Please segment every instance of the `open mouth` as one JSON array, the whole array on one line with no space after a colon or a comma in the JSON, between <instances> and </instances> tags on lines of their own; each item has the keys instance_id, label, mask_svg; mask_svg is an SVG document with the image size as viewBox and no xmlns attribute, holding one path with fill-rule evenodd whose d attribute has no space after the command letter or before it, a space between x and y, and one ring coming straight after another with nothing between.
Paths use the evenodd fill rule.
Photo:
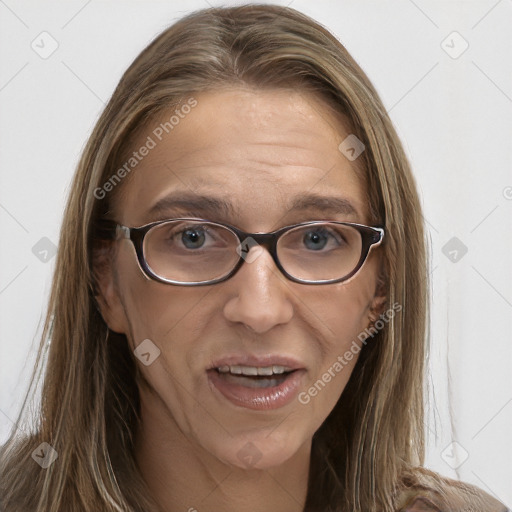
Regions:
<instances>
[{"instance_id":1,"label":"open mouth","mask_svg":"<svg viewBox=\"0 0 512 512\"><path fill-rule=\"evenodd\" d=\"M255 410L266 410L279 408L289 403L298 392L305 369L275 364L263 366L255 366L236 364L223 364L214 367L207 371L208 377L213 389L219 391L222 396L236 405Z\"/></svg>"},{"instance_id":2,"label":"open mouth","mask_svg":"<svg viewBox=\"0 0 512 512\"><path fill-rule=\"evenodd\" d=\"M232 365L225 365L215 369L221 378L230 383L251 388L269 388L278 386L285 382L290 375L297 370L292 370L283 366L275 365L263 367Z\"/></svg>"}]
</instances>

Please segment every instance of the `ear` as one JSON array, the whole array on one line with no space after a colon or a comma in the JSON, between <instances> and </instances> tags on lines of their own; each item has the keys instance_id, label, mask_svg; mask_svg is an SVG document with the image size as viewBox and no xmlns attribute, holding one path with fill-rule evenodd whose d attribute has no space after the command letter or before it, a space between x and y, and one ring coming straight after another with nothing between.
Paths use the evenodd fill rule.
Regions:
<instances>
[{"instance_id":1,"label":"ear","mask_svg":"<svg viewBox=\"0 0 512 512\"><path fill-rule=\"evenodd\" d=\"M370 304L369 309L369 320L370 324L375 323L381 315L385 312L385 308L388 300L387 293L387 280L384 271L381 267L379 274L377 278L375 294Z\"/></svg>"},{"instance_id":2,"label":"ear","mask_svg":"<svg viewBox=\"0 0 512 512\"><path fill-rule=\"evenodd\" d=\"M115 332L124 334L128 334L128 324L126 316L120 296L114 268L115 260L115 250L111 241L99 243L93 250L93 263L94 293L98 308L103 318L109 329Z\"/></svg>"}]
</instances>

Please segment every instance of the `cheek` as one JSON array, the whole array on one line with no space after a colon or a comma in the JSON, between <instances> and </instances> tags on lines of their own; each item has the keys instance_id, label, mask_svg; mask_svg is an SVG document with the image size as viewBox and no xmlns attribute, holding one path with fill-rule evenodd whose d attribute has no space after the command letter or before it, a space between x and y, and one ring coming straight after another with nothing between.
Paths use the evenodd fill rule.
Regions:
<instances>
[{"instance_id":1,"label":"cheek","mask_svg":"<svg viewBox=\"0 0 512 512\"><path fill-rule=\"evenodd\" d=\"M130 328L129 337L135 348L143 339L159 340L158 345L165 339L174 338L173 334L181 328L183 324L188 324L188 328L193 328L193 321L194 313L204 296L209 293L208 288L192 287L181 287L169 285L146 279L137 265L136 258L134 251L123 251L119 258L118 264L122 275L121 279L123 286L120 293Z\"/></svg>"},{"instance_id":2,"label":"cheek","mask_svg":"<svg viewBox=\"0 0 512 512\"><path fill-rule=\"evenodd\" d=\"M367 320L367 312L371 299L370 294L360 289L350 289L346 288L337 293L333 293L333 299L325 302L323 318L330 329L331 333L336 335L336 339L343 339L354 334L354 329L362 328Z\"/></svg>"},{"instance_id":3,"label":"cheek","mask_svg":"<svg viewBox=\"0 0 512 512\"><path fill-rule=\"evenodd\" d=\"M200 345L194 342L197 337L198 323L195 318L200 314L203 301L209 293L207 288L175 287L133 276L125 291L125 306L130 324L129 342L138 359L137 364L146 384L158 395L159 399L155 401L154 394L148 392L146 385L139 384L141 399L151 410L160 410L163 401L167 410L171 411L173 419L180 427L183 432L190 432L194 429L190 422L189 413L197 407L197 400L204 392L197 380L197 361L201 360ZM142 356L150 353L146 362Z\"/></svg>"},{"instance_id":4,"label":"cheek","mask_svg":"<svg viewBox=\"0 0 512 512\"><path fill-rule=\"evenodd\" d=\"M368 277L364 274L360 274L358 278L346 284L335 285L330 294L319 294L322 306L319 310L319 317L323 325L323 333L326 333L319 348L318 361L310 373L308 382L298 400L308 408L313 416L319 418L325 418L334 407L342 393L351 375L363 346L363 340L366 336L365 331L368 325L368 308L373 297L375 280L372 273L368 273Z\"/></svg>"},{"instance_id":5,"label":"cheek","mask_svg":"<svg viewBox=\"0 0 512 512\"><path fill-rule=\"evenodd\" d=\"M366 274L361 274L354 280L346 284L342 283L334 285L330 298L323 294L322 303L322 318L329 334L328 340L328 350L335 350L342 349L361 333L367 326L369 321L368 311L373 299L375 290L375 280L371 271Z\"/></svg>"},{"instance_id":6,"label":"cheek","mask_svg":"<svg viewBox=\"0 0 512 512\"><path fill-rule=\"evenodd\" d=\"M137 267L130 275L130 279L123 280L127 283L123 291L124 305L130 328L128 335L129 342L136 355L145 342L159 357L147 367L141 358L140 370L151 385L158 389L162 387L172 394L176 393L175 400L180 395L181 383L190 391L198 392L194 378L197 373L198 364L205 359L202 353L203 347L198 342L210 326L215 311L205 308L205 304L218 304L216 297L218 290L207 287L179 287L146 280ZM170 389L169 384L175 382L174 393Z\"/></svg>"}]
</instances>

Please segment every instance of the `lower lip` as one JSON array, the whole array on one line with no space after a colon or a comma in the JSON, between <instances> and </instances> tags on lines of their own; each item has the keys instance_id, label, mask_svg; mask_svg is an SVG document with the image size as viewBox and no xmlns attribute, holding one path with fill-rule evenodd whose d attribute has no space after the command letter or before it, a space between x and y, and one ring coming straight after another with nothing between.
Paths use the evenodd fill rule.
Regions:
<instances>
[{"instance_id":1,"label":"lower lip","mask_svg":"<svg viewBox=\"0 0 512 512\"><path fill-rule=\"evenodd\" d=\"M253 388L226 381L216 370L209 370L208 377L210 382L223 396L235 405L254 410L271 410L283 407L289 403L297 396L305 370L297 370L293 372L282 382L275 386L264 388Z\"/></svg>"}]
</instances>

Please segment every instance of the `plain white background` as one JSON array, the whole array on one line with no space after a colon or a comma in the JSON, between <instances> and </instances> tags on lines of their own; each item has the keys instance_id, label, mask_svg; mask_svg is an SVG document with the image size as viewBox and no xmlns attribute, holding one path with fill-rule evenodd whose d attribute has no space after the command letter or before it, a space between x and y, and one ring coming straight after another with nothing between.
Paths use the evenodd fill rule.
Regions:
<instances>
[{"instance_id":1,"label":"plain white background","mask_svg":"<svg viewBox=\"0 0 512 512\"><path fill-rule=\"evenodd\" d=\"M427 466L447 476L473 483L512 507L512 251L512 0L430 1L421 0L365 1L292 0L278 3L301 10L323 24L339 38L373 81L402 139L418 182L431 243L432 300L430 386L426 431L429 439ZM55 260L53 256L70 181L82 149L104 105L127 66L154 37L180 16L194 9L222 5L215 1L114 1L24 2L0 0L0 329L0 442L4 442L21 406L35 354Z\"/></svg>"}]
</instances>

